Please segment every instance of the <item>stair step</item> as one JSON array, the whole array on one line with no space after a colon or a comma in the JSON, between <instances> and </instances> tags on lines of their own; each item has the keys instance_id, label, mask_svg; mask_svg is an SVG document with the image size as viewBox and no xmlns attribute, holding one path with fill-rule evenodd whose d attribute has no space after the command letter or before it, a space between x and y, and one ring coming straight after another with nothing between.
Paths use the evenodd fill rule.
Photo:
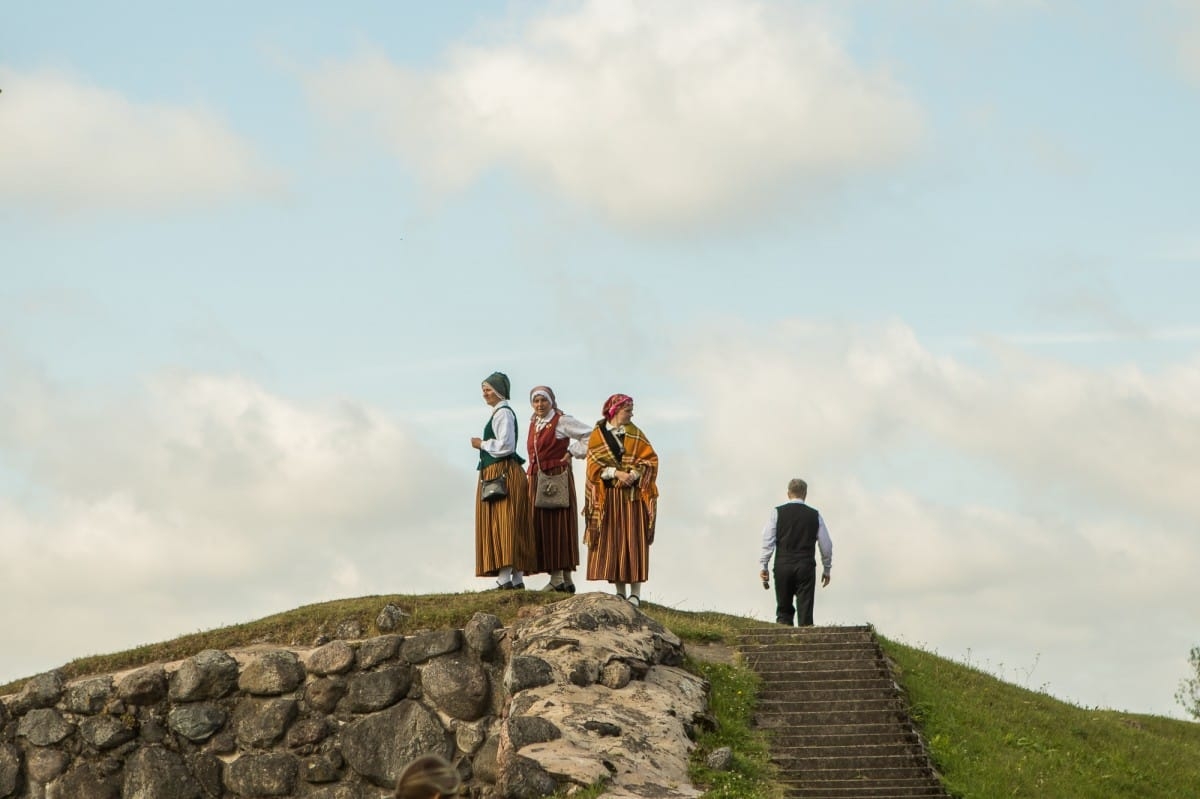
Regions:
<instances>
[{"instance_id":1,"label":"stair step","mask_svg":"<svg viewBox=\"0 0 1200 799\"><path fill-rule=\"evenodd\" d=\"M772 750L783 750L802 747L820 748L829 747L852 747L894 745L917 746L919 741L915 733L898 729L894 726L889 726L886 732L857 732L829 734L815 728L810 732L798 732L792 729L775 729L770 736Z\"/></svg>"}]
</instances>

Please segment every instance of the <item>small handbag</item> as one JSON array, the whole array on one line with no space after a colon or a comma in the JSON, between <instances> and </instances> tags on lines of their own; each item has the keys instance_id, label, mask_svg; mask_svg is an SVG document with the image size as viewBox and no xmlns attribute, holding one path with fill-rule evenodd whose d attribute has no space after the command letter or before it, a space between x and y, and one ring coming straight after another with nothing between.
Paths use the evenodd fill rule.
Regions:
<instances>
[{"instance_id":1,"label":"small handbag","mask_svg":"<svg viewBox=\"0 0 1200 799\"><path fill-rule=\"evenodd\" d=\"M566 470L554 475L544 471L538 471L536 479L536 487L534 503L534 507L545 509L560 509L569 507L569 492L568 473Z\"/></svg>"},{"instance_id":2,"label":"small handbag","mask_svg":"<svg viewBox=\"0 0 1200 799\"><path fill-rule=\"evenodd\" d=\"M485 502L493 502L507 497L508 493L507 488L506 475L502 473L493 479L481 479L481 500Z\"/></svg>"}]
</instances>

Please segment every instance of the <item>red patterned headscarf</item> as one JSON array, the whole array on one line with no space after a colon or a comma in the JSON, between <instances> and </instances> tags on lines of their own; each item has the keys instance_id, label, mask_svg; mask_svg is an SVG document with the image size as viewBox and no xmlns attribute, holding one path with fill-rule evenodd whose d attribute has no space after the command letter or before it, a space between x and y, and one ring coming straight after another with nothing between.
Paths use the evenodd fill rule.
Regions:
<instances>
[{"instance_id":1,"label":"red patterned headscarf","mask_svg":"<svg viewBox=\"0 0 1200 799\"><path fill-rule=\"evenodd\" d=\"M605 401L602 412L605 419L611 421L619 410L625 406L633 403L633 398L627 395L621 394L614 394Z\"/></svg>"}]
</instances>

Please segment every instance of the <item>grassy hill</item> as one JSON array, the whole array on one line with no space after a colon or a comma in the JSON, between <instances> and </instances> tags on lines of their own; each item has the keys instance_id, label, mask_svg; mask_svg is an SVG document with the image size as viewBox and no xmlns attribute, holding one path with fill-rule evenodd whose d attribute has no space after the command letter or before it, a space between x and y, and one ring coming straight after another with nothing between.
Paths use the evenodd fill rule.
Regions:
<instances>
[{"instance_id":1,"label":"grassy hill","mask_svg":"<svg viewBox=\"0 0 1200 799\"><path fill-rule=\"evenodd\" d=\"M999 680L987 673L881 637L947 786L954 795L969 799L1004 797L1043 797L1049 799L1175 799L1200 795L1200 724L1150 716L1081 708ZM201 632L119 653L79 658L61 669L67 678L122 670L151 662L185 658L205 649L231 649L258 643L305 646L347 623L357 623L366 636L376 634L374 619L385 603L394 603L410 614L400 632L462 626L477 612L490 612L511 623L525 606L556 602L562 595L531 591L365 597L310 605L245 624ZM693 779L709 787L711 799L769 799L779 795L767 760L765 740L749 726L756 679L738 665L694 661L690 664L714 683L713 704L722 728L701 741L701 752L727 744L739 752L734 772L713 775L698 764ZM736 630L759 625L760 621L710 612L688 613L647 603L642 610L691 643L732 643ZM19 691L21 681L0 686L0 695Z\"/></svg>"}]
</instances>

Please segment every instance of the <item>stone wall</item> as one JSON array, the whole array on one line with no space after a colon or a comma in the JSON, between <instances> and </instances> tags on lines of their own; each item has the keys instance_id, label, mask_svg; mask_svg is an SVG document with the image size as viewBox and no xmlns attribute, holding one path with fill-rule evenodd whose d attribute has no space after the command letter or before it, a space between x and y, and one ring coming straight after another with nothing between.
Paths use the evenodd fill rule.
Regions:
<instances>
[{"instance_id":1,"label":"stone wall","mask_svg":"<svg viewBox=\"0 0 1200 799\"><path fill-rule=\"evenodd\" d=\"M590 593L550 605L506 629L494 615L477 614L464 629L388 635L357 641L335 640L313 650L261 648L232 652L208 650L186 660L65 683L57 671L36 676L16 695L0 697L0 799L206 799L218 797L308 797L312 799L372 799L389 796L401 769L413 756L434 751L455 763L466 782L463 796L520 799L605 781L609 796L696 796L685 775L693 726L706 718L707 686L680 668L684 648L675 636L619 598Z\"/></svg>"}]
</instances>

